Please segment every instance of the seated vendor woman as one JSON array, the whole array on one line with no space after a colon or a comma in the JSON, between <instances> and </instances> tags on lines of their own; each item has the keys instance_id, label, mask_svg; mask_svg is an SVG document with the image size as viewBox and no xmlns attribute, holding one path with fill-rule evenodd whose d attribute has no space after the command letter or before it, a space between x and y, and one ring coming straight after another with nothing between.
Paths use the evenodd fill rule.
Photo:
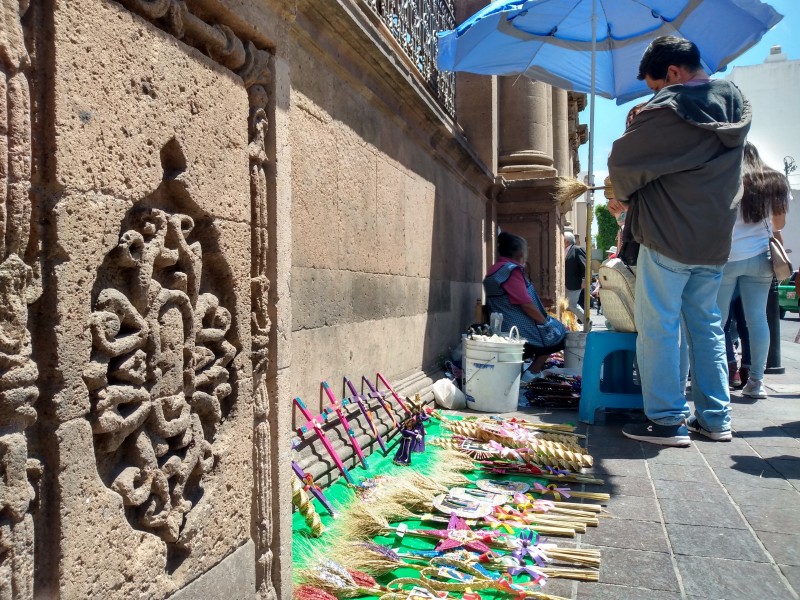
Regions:
<instances>
[{"instance_id":1,"label":"seated vendor woman","mask_svg":"<svg viewBox=\"0 0 800 600\"><path fill-rule=\"evenodd\" d=\"M501 232L497 239L499 259L489 270L483 282L489 312L500 312L503 316L502 327L505 334L515 325L518 329L521 337L527 340L524 349L524 359L533 361L528 370L536 377L540 374L549 355L563 349L565 344L565 331L559 322L547 317L546 311L530 280L525 273L523 265L527 262L528 251L526 239L506 232Z\"/></svg>"}]
</instances>

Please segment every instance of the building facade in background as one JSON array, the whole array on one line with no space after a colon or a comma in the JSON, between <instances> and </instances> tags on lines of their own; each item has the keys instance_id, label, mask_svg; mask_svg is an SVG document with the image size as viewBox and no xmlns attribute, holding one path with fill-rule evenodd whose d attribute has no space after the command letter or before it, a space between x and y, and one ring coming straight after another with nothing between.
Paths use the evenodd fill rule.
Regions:
<instances>
[{"instance_id":1,"label":"building facade in background","mask_svg":"<svg viewBox=\"0 0 800 600\"><path fill-rule=\"evenodd\" d=\"M800 195L800 168L792 170L796 163L800 163L800 106L797 101L800 90L800 60L788 58L781 50L781 46L774 46L762 64L734 68L726 78L736 84L751 102L753 113L752 125L748 138L758 149L761 156L768 165L782 172L787 172L795 201L791 202L786 224L783 233L784 246L790 254L790 258L796 267L800 261L800 205L796 200Z\"/></svg>"}]
</instances>

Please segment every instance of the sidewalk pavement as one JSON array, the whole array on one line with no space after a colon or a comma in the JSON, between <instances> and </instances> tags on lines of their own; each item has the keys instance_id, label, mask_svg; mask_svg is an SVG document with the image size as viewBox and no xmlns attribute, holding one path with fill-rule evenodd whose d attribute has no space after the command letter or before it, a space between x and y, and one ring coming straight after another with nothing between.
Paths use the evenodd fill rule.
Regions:
<instances>
[{"instance_id":1,"label":"sidewalk pavement","mask_svg":"<svg viewBox=\"0 0 800 600\"><path fill-rule=\"evenodd\" d=\"M661 447L624 438L621 425L634 419L644 420L643 413L598 414L595 425L579 424L578 432L586 434L588 451L595 459L593 472L606 481L604 487L586 485L586 490L610 492L609 518L576 539L576 546L601 548L600 583L550 580L543 591L575 600L782 600L800 598L800 357L800 345L793 342L800 325L797 314L781 321L781 361L785 374L764 376L769 398L751 401L738 391L731 392L733 441L715 442L693 434L690 448ZM552 423L577 422L577 412L527 409L517 414L531 420ZM594 331L605 329L604 318L592 316Z\"/></svg>"}]
</instances>

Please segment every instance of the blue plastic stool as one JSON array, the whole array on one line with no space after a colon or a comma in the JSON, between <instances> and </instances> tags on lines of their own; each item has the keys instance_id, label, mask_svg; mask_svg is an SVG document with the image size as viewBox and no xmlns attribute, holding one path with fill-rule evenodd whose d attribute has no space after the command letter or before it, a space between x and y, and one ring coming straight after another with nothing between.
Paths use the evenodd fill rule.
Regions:
<instances>
[{"instance_id":1,"label":"blue plastic stool","mask_svg":"<svg viewBox=\"0 0 800 600\"><path fill-rule=\"evenodd\" d=\"M633 367L635 355L637 334L608 331L589 332L586 339L582 371L581 399L579 406L579 421L591 424L595 422L595 412L600 408L625 409L643 409L643 400L641 387L633 381Z\"/></svg>"}]
</instances>

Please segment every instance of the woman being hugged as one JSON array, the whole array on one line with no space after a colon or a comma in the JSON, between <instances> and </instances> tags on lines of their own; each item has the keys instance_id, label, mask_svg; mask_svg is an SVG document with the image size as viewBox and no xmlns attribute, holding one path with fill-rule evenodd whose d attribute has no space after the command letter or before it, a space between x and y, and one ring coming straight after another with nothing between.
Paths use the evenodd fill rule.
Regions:
<instances>
[{"instance_id":1,"label":"woman being hugged","mask_svg":"<svg viewBox=\"0 0 800 600\"><path fill-rule=\"evenodd\" d=\"M498 260L489 270L483 282L489 311L503 314L502 328L506 333L515 325L518 329L521 337L527 341L524 347L524 358L533 360L529 370L534 377L539 376L549 355L563 349L565 344L566 329L560 322L548 316L542 303L524 269L528 253L527 243L524 238L502 231L497 238Z\"/></svg>"},{"instance_id":2,"label":"woman being hugged","mask_svg":"<svg viewBox=\"0 0 800 600\"><path fill-rule=\"evenodd\" d=\"M771 233L779 240L785 223L790 193L788 182L783 174L767 166L761 159L755 146L748 141L744 147L743 170L744 193L738 210L737 219L733 230L731 251L728 262L724 267L722 283L718 295L722 323L726 323L733 293L738 283L743 308L750 335L751 368L748 379L742 390L742 395L754 398L766 398L763 381L770 341L766 312L767 296L774 277L769 250L769 238Z\"/></svg>"}]
</instances>

